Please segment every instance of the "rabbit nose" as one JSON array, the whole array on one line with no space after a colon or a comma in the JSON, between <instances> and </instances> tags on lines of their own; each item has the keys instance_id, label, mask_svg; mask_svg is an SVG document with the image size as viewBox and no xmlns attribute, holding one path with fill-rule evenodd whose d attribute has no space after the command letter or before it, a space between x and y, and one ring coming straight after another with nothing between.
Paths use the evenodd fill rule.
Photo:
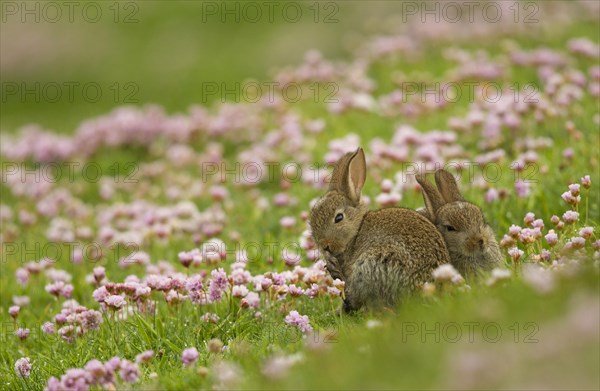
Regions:
<instances>
[{"instance_id":1,"label":"rabbit nose","mask_svg":"<svg viewBox=\"0 0 600 391\"><path fill-rule=\"evenodd\" d=\"M323 240L320 244L321 247L327 252L331 252L330 247L331 244L329 240Z\"/></svg>"},{"instance_id":2,"label":"rabbit nose","mask_svg":"<svg viewBox=\"0 0 600 391\"><path fill-rule=\"evenodd\" d=\"M479 235L473 235L466 240L465 245L466 248L469 252L482 251L484 250L484 239Z\"/></svg>"}]
</instances>

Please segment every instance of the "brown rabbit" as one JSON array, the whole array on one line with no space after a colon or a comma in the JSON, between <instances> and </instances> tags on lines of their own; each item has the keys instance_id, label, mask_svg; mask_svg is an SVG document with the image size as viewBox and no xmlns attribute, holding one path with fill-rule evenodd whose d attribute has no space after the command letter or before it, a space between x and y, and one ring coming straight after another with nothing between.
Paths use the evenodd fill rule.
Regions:
<instances>
[{"instance_id":1,"label":"brown rabbit","mask_svg":"<svg viewBox=\"0 0 600 391\"><path fill-rule=\"evenodd\" d=\"M343 279L346 283L346 299L344 303L344 311L358 310L363 307L394 306L404 294L413 290L422 283L431 279L431 273L438 266L449 262L449 255L442 236L430 221L413 210L404 208L389 208L373 211L369 211L366 205L361 202L361 191L366 178L366 165L364 151L360 148L355 152L347 153L335 165L328 191L312 208L309 219L313 237L326 262L332 276Z\"/></svg>"},{"instance_id":2,"label":"brown rabbit","mask_svg":"<svg viewBox=\"0 0 600 391\"><path fill-rule=\"evenodd\" d=\"M422 188L426 209L417 211L432 221L443 236L450 255L451 262L460 273L466 277L478 274L484 270L489 270L501 264L502 256L492 228L486 222L480 208L475 205L464 200L458 188L454 176L447 171L441 169L435 172L435 180L437 189L428 181L424 175L417 175L416 179Z\"/></svg>"}]
</instances>

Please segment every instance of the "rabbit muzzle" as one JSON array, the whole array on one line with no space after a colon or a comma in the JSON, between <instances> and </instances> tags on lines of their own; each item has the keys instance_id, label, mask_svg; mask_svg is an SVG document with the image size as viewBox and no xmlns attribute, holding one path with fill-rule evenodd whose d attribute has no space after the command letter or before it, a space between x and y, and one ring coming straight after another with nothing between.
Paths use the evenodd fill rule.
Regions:
<instances>
[{"instance_id":1,"label":"rabbit muzzle","mask_svg":"<svg viewBox=\"0 0 600 391\"><path fill-rule=\"evenodd\" d=\"M481 253L485 252L486 247L487 243L485 236L479 233L469 233L464 243L464 248L466 252L472 254Z\"/></svg>"},{"instance_id":2,"label":"rabbit muzzle","mask_svg":"<svg viewBox=\"0 0 600 391\"><path fill-rule=\"evenodd\" d=\"M343 248L342 244L334 240L328 239L319 242L318 245L325 253L334 257L338 256L343 253Z\"/></svg>"}]
</instances>

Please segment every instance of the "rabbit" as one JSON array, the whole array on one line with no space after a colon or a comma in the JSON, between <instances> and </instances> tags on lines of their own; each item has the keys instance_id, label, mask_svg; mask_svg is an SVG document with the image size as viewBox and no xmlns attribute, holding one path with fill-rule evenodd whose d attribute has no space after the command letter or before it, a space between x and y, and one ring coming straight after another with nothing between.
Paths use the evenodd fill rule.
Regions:
<instances>
[{"instance_id":1,"label":"rabbit","mask_svg":"<svg viewBox=\"0 0 600 391\"><path fill-rule=\"evenodd\" d=\"M411 209L403 208L388 208L371 211L361 200L361 191L366 179L366 164L364 151L359 147L355 152L346 153L335 165L327 193L316 202L310 211L309 224L317 247L325 259L330 274L344 280L346 284L343 312L373 308L395 306L405 294L413 291L432 277L432 270L451 261L442 236L428 219Z\"/></svg>"},{"instance_id":2,"label":"rabbit","mask_svg":"<svg viewBox=\"0 0 600 391\"><path fill-rule=\"evenodd\" d=\"M464 200L453 175L446 170L440 169L435 172L435 180L437 189L429 182L423 174L418 174L416 178L421 187L426 209L416 210L421 214L433 222L443 237L450 255L451 263L464 277L473 277L500 265L502 261L502 256L492 228L487 223L481 210L478 206Z\"/></svg>"}]
</instances>

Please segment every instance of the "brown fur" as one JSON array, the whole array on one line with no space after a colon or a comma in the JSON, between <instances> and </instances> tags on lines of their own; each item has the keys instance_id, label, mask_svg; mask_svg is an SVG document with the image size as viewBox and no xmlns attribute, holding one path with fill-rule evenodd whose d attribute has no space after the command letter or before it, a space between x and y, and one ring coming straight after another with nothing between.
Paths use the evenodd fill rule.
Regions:
<instances>
[{"instance_id":1,"label":"brown fur","mask_svg":"<svg viewBox=\"0 0 600 391\"><path fill-rule=\"evenodd\" d=\"M394 306L404 294L413 290L420 284L431 278L431 273L437 266L449 262L449 255L442 237L431 222L413 210L402 208L387 208L371 212L360 200L362 186L366 178L366 167L364 153L360 147L356 152L346 154L335 165L328 192L312 207L309 220L313 237L321 253L323 254L332 277L346 281L346 299L344 305L346 311L359 309L363 307ZM338 213L343 213L343 220L335 224L335 218Z\"/></svg>"},{"instance_id":2,"label":"brown fur","mask_svg":"<svg viewBox=\"0 0 600 391\"><path fill-rule=\"evenodd\" d=\"M444 238L446 245L450 254L451 262L460 273L465 277L477 275L482 271L491 269L501 264L502 256L492 228L486 223L481 209L475 205L464 200L459 190L453 175L444 170L438 170L435 174L437 189L422 175L417 175L417 181L422 187L425 204L425 209L417 211L433 222Z\"/></svg>"}]
</instances>

